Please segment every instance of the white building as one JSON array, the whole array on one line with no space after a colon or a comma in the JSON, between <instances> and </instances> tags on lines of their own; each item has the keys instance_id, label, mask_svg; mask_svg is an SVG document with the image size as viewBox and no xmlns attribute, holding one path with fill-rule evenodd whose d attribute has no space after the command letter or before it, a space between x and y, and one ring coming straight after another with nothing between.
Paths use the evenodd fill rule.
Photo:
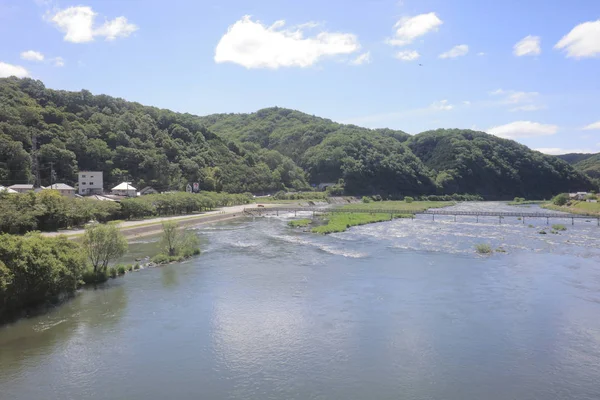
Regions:
<instances>
[{"instance_id":1,"label":"white building","mask_svg":"<svg viewBox=\"0 0 600 400\"><path fill-rule=\"evenodd\" d=\"M66 184L60 183L56 183L44 188L45 189L57 190L61 195L68 197L74 197L75 195L75 188L72 187Z\"/></svg>"},{"instance_id":2,"label":"white building","mask_svg":"<svg viewBox=\"0 0 600 400\"><path fill-rule=\"evenodd\" d=\"M123 182L116 186L111 189L111 194L120 196L135 197L137 196L137 190L136 188L132 186L130 182Z\"/></svg>"},{"instance_id":3,"label":"white building","mask_svg":"<svg viewBox=\"0 0 600 400\"><path fill-rule=\"evenodd\" d=\"M103 194L103 173L100 171L80 171L78 174L78 191L80 195Z\"/></svg>"},{"instance_id":4,"label":"white building","mask_svg":"<svg viewBox=\"0 0 600 400\"><path fill-rule=\"evenodd\" d=\"M18 193L18 192L14 190L0 185L0 192L5 192L11 194Z\"/></svg>"},{"instance_id":5,"label":"white building","mask_svg":"<svg viewBox=\"0 0 600 400\"><path fill-rule=\"evenodd\" d=\"M14 184L16 185L9 186L8 189L10 189L16 192L20 193L24 193L35 190L34 189L34 186L31 184Z\"/></svg>"}]
</instances>

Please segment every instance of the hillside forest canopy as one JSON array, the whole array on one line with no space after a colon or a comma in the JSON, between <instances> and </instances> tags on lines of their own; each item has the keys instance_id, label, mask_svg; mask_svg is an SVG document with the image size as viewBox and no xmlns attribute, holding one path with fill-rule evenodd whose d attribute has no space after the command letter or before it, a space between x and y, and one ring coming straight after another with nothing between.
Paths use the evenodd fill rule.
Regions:
<instances>
[{"instance_id":1,"label":"hillside forest canopy","mask_svg":"<svg viewBox=\"0 0 600 400\"><path fill-rule=\"evenodd\" d=\"M285 190L301 191L322 183L342 184L347 195L378 194L388 198L415 195L440 195L458 193L479 194L489 199L546 198L561 192L587 190L595 188L590 178L564 161L532 150L513 141L470 130L446 129L425 132L412 136L400 131L385 129L369 129L338 123L292 110L274 107L249 114L218 114L201 117L143 105L104 95L92 95L87 89L76 92L48 89L39 80L11 78L0 79L0 184L33 183L35 179L33 164L37 159L41 186L51 183L51 165L56 173L55 181L75 185L78 170L103 170L106 190L126 179L138 187L151 186L160 191L184 189L187 183L199 181L201 190L234 193L264 193Z\"/></svg>"}]
</instances>

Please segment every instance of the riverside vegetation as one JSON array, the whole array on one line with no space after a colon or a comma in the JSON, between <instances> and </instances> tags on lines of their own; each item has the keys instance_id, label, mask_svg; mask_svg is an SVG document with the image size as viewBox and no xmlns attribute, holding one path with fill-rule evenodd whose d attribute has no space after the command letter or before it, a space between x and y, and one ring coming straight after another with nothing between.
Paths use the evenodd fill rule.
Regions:
<instances>
[{"instance_id":1,"label":"riverside vegetation","mask_svg":"<svg viewBox=\"0 0 600 400\"><path fill-rule=\"evenodd\" d=\"M120 202L101 201L88 198L72 198L61 196L56 190L43 190L37 193L11 194L0 192L0 232L18 234L36 230L45 231L54 231L65 228L81 226L91 220L101 222L122 219L138 219L154 217L189 214L206 211L219 207L251 203L253 196L249 194L236 194L205 192L198 194L193 194L184 192L149 195L124 200Z\"/></svg>"},{"instance_id":2,"label":"riverside vegetation","mask_svg":"<svg viewBox=\"0 0 600 400\"><path fill-rule=\"evenodd\" d=\"M121 232L114 225L94 223L87 226L81 243L69 240L65 237L44 237L37 233L28 233L23 236L4 234L0 234L0 322L40 305L55 303L64 297L73 295L78 288L85 284L97 284L140 268L140 264L128 265L119 264L111 267L110 263L116 260L126 252L128 245ZM194 233L177 227L176 222L165 222L163 226L163 236L160 243L164 256L152 261L158 264L182 259L200 253L198 239Z\"/></svg>"},{"instance_id":3,"label":"riverside vegetation","mask_svg":"<svg viewBox=\"0 0 600 400\"><path fill-rule=\"evenodd\" d=\"M250 114L220 114L201 117L150 107L103 95L94 96L88 91L71 92L47 89L39 80L12 78L0 78L0 185L33 182L32 155L36 142L41 185L49 185L51 177L50 164L54 165L57 181L74 185L77 170L103 170L107 187L127 179L139 187L150 185L159 191L182 190L188 182L199 182L201 190L235 193L309 189L309 183L342 182L335 195L380 195L387 199L405 196L442 195L457 193L477 193L488 199L549 198L559 192L589 190L594 188L590 179L563 160L534 151L518 143L481 132L454 129L423 132L413 136L397 130L383 129L375 130L337 123L289 109L269 108Z\"/></svg>"},{"instance_id":4,"label":"riverside vegetation","mask_svg":"<svg viewBox=\"0 0 600 400\"><path fill-rule=\"evenodd\" d=\"M372 212L358 213L328 213L321 218L325 221L325 224L313 227L311 233L325 234L345 232L349 227L387 221L394 218L413 218L415 213L424 211L431 208L437 208L446 207L455 204L454 202L434 201L415 201L410 197L402 201L375 201L369 200L365 202L365 197L362 203L358 204L345 205L341 208L350 210L354 209L367 210ZM291 221L287 224L292 227L304 227L308 226L313 222L309 219L303 219ZM398 210L398 213L394 212L390 214L389 210Z\"/></svg>"},{"instance_id":5,"label":"riverside vegetation","mask_svg":"<svg viewBox=\"0 0 600 400\"><path fill-rule=\"evenodd\" d=\"M160 243L161 253L152 258L152 262L159 264L164 264L176 261L181 261L194 255L200 254L199 239L195 233L178 226L177 222L171 221L166 221L162 223L163 231Z\"/></svg>"}]
</instances>

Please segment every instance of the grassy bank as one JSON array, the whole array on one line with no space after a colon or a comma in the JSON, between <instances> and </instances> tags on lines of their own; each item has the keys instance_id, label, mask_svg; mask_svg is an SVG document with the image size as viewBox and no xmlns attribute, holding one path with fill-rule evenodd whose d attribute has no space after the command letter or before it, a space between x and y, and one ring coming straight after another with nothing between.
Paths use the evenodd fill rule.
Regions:
<instances>
[{"instance_id":1,"label":"grassy bank","mask_svg":"<svg viewBox=\"0 0 600 400\"><path fill-rule=\"evenodd\" d=\"M382 222L390 220L390 215L386 213L374 213L370 214L364 213L349 214L341 213L332 213L325 216L327 223L324 225L313 228L310 232L321 234L326 234L346 231L349 227L363 225L373 223ZM393 218L411 218L413 214L395 214Z\"/></svg>"},{"instance_id":2,"label":"grassy bank","mask_svg":"<svg viewBox=\"0 0 600 400\"><path fill-rule=\"evenodd\" d=\"M512 201L507 204L509 205L513 205L517 206L522 205L528 205L543 204L547 201L543 200L526 200L524 201Z\"/></svg>"},{"instance_id":3,"label":"grassy bank","mask_svg":"<svg viewBox=\"0 0 600 400\"><path fill-rule=\"evenodd\" d=\"M431 208L440 208L450 206L455 204L455 202L443 201L418 201L414 202L396 201L382 201L380 202L350 204L341 207L344 209L353 210L372 210L372 213L347 213L333 213L326 215L326 224L312 229L312 233L326 234L346 231L349 227L387 221L391 220L389 212L381 213L380 211L398 210L399 212L393 214L393 218L412 218L415 213L421 212Z\"/></svg>"},{"instance_id":4,"label":"grassy bank","mask_svg":"<svg viewBox=\"0 0 600 400\"><path fill-rule=\"evenodd\" d=\"M309 226L312 222L312 220L308 219L302 219L298 220L294 220L287 223L291 227L297 228L298 227L305 227Z\"/></svg>"},{"instance_id":5,"label":"grassy bank","mask_svg":"<svg viewBox=\"0 0 600 400\"><path fill-rule=\"evenodd\" d=\"M559 206L549 203L541 205L544 208L552 210L565 212L582 215L586 215L598 217L600 216L600 203L590 203L583 201L576 201L571 203L568 205L563 206Z\"/></svg>"},{"instance_id":6,"label":"grassy bank","mask_svg":"<svg viewBox=\"0 0 600 400\"><path fill-rule=\"evenodd\" d=\"M404 201L379 201L381 202L361 203L351 204L343 206L344 209L363 209L376 211L379 210L395 210L415 212L415 213L424 211L433 208L441 208L451 206L457 203L450 201L416 201L408 203Z\"/></svg>"}]
</instances>

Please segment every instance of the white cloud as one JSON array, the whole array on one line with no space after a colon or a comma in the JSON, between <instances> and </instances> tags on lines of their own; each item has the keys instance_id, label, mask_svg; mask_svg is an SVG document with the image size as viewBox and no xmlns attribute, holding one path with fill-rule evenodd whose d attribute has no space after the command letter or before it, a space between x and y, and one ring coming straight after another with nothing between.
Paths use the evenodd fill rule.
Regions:
<instances>
[{"instance_id":1,"label":"white cloud","mask_svg":"<svg viewBox=\"0 0 600 400\"><path fill-rule=\"evenodd\" d=\"M509 110L509 111L513 112L522 111L536 111L541 110L546 108L546 107L541 105L529 104L530 105L526 105L515 107Z\"/></svg>"},{"instance_id":2,"label":"white cloud","mask_svg":"<svg viewBox=\"0 0 600 400\"><path fill-rule=\"evenodd\" d=\"M468 53L469 49L468 45L462 44L464 45L458 45L454 47L450 50L439 55L439 58L445 59L448 58L454 58L462 56L464 56Z\"/></svg>"},{"instance_id":3,"label":"white cloud","mask_svg":"<svg viewBox=\"0 0 600 400\"><path fill-rule=\"evenodd\" d=\"M86 6L74 6L57 12L53 15L49 16L49 20L55 24L61 31L65 33L64 40L69 42L78 43L83 43L93 41L95 37L103 37L107 40L113 40L119 37L126 37L138 29L136 25L128 22L126 18L122 16L106 22L99 26L94 26L95 19L98 14L91 9L93 8Z\"/></svg>"},{"instance_id":4,"label":"white cloud","mask_svg":"<svg viewBox=\"0 0 600 400\"><path fill-rule=\"evenodd\" d=\"M583 130L600 130L600 121L593 123L584 127Z\"/></svg>"},{"instance_id":5,"label":"white cloud","mask_svg":"<svg viewBox=\"0 0 600 400\"><path fill-rule=\"evenodd\" d=\"M512 139L536 137L543 136L554 135L559 130L557 125L544 124L528 121L516 121L505 125L497 126L488 129L487 132L494 135L504 138Z\"/></svg>"},{"instance_id":6,"label":"white cloud","mask_svg":"<svg viewBox=\"0 0 600 400\"><path fill-rule=\"evenodd\" d=\"M416 51L412 50L408 50L404 51L400 51L396 53L395 57L403 61L414 61L420 58L420 54Z\"/></svg>"},{"instance_id":7,"label":"white cloud","mask_svg":"<svg viewBox=\"0 0 600 400\"><path fill-rule=\"evenodd\" d=\"M0 78L3 78L13 76L20 77L20 78L29 76L28 71L23 67L16 65L0 62Z\"/></svg>"},{"instance_id":8,"label":"white cloud","mask_svg":"<svg viewBox=\"0 0 600 400\"><path fill-rule=\"evenodd\" d=\"M537 55L541 54L541 39L539 36L535 36L529 35L514 45L514 49L513 54L516 56Z\"/></svg>"},{"instance_id":9,"label":"white cloud","mask_svg":"<svg viewBox=\"0 0 600 400\"><path fill-rule=\"evenodd\" d=\"M519 111L534 111L547 108L543 105L537 103L540 96L538 92L528 92L509 90L498 89L489 93L493 96L502 96L498 104L511 106L510 111L514 112Z\"/></svg>"},{"instance_id":10,"label":"white cloud","mask_svg":"<svg viewBox=\"0 0 600 400\"><path fill-rule=\"evenodd\" d=\"M360 65L367 64L371 62L371 59L370 52L365 52L357 57L353 60L351 62L352 65Z\"/></svg>"},{"instance_id":11,"label":"white cloud","mask_svg":"<svg viewBox=\"0 0 600 400\"><path fill-rule=\"evenodd\" d=\"M453 109L454 105L448 103L448 100L440 100L442 101L437 101L431 104L430 107L431 109L435 110L448 111Z\"/></svg>"},{"instance_id":12,"label":"white cloud","mask_svg":"<svg viewBox=\"0 0 600 400\"><path fill-rule=\"evenodd\" d=\"M63 67L65 64L65 62L63 58L61 57L55 57L52 61L54 65L54 66L59 67Z\"/></svg>"},{"instance_id":13,"label":"white cloud","mask_svg":"<svg viewBox=\"0 0 600 400\"><path fill-rule=\"evenodd\" d=\"M26 51L25 51L20 54L20 57L25 60L32 61L40 62L44 60L44 55L41 53L36 51L30 50Z\"/></svg>"},{"instance_id":14,"label":"white cloud","mask_svg":"<svg viewBox=\"0 0 600 400\"><path fill-rule=\"evenodd\" d=\"M568 57L579 58L592 57L600 55L600 18L599 20L586 22L578 25L574 28L555 45L555 49L562 49L566 51Z\"/></svg>"},{"instance_id":15,"label":"white cloud","mask_svg":"<svg viewBox=\"0 0 600 400\"><path fill-rule=\"evenodd\" d=\"M533 150L535 150L545 154L554 155L558 155L576 153L595 153L595 151L590 149L576 149L554 148L537 148Z\"/></svg>"},{"instance_id":16,"label":"white cloud","mask_svg":"<svg viewBox=\"0 0 600 400\"><path fill-rule=\"evenodd\" d=\"M479 56L484 56L487 54L484 52L480 52L476 54Z\"/></svg>"},{"instance_id":17,"label":"white cloud","mask_svg":"<svg viewBox=\"0 0 600 400\"><path fill-rule=\"evenodd\" d=\"M250 16L245 16L240 20L234 23L222 37L216 47L214 59L216 63L232 62L248 68L269 68L276 69L280 67L309 67L319 62L322 58L355 53L361 48L356 35L348 33L319 32L316 36L305 38L302 28L290 29L283 29L285 21L277 21L269 27L258 21L252 21Z\"/></svg>"},{"instance_id":18,"label":"white cloud","mask_svg":"<svg viewBox=\"0 0 600 400\"><path fill-rule=\"evenodd\" d=\"M394 46L404 46L410 44L416 39L432 31L437 31L444 22L433 12L425 14L421 14L413 17L406 17L401 19L394 25L395 33L393 38L387 40L387 43Z\"/></svg>"},{"instance_id":19,"label":"white cloud","mask_svg":"<svg viewBox=\"0 0 600 400\"><path fill-rule=\"evenodd\" d=\"M466 106L470 106L471 105L471 101L463 101L462 103Z\"/></svg>"}]
</instances>

